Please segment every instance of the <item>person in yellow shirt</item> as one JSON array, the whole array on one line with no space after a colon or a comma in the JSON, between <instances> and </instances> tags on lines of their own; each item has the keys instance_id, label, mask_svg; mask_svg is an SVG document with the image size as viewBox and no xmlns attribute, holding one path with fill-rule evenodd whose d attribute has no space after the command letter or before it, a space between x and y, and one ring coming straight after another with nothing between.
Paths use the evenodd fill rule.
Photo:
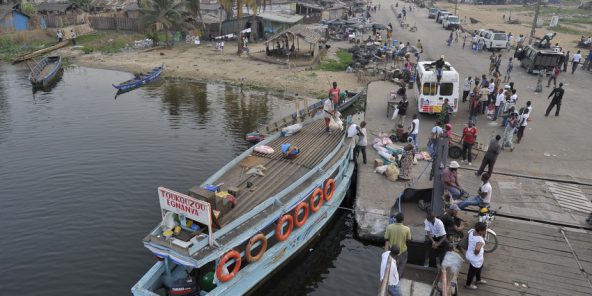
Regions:
<instances>
[{"instance_id":1,"label":"person in yellow shirt","mask_svg":"<svg viewBox=\"0 0 592 296\"><path fill-rule=\"evenodd\" d=\"M394 245L399 246L400 254L396 261L397 263L397 269L400 275L402 275L407 261L408 256L407 247L407 242L411 240L411 235L410 228L403 224L404 218L403 213L398 213L395 217L395 223L388 225L386 229L384 237L386 241L385 242L385 251L388 251Z\"/></svg>"}]
</instances>

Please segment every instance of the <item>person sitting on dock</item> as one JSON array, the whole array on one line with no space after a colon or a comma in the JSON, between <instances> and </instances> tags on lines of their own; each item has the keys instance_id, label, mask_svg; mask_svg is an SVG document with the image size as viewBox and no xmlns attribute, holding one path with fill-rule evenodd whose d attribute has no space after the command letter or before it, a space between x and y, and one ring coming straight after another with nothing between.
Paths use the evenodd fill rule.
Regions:
<instances>
[{"instance_id":1,"label":"person sitting on dock","mask_svg":"<svg viewBox=\"0 0 592 296\"><path fill-rule=\"evenodd\" d=\"M452 204L444 215L440 218L443 223L447 234L447 237L450 242L452 236L457 236L462 239L464 235L463 231L467 223L462 219L458 217L458 213L460 209L456 204Z\"/></svg>"},{"instance_id":2,"label":"person sitting on dock","mask_svg":"<svg viewBox=\"0 0 592 296\"><path fill-rule=\"evenodd\" d=\"M325 125L326 125L326 132L330 132L330 126L331 118L335 115L334 106L332 101L331 98L329 98L325 100L323 108Z\"/></svg>"},{"instance_id":3,"label":"person sitting on dock","mask_svg":"<svg viewBox=\"0 0 592 296\"><path fill-rule=\"evenodd\" d=\"M452 198L455 200L459 199L462 196L466 194L466 192L458 182L458 173L457 171L460 166L457 161L451 161L449 166L444 169L441 176L442 182L444 186L444 190L448 190L450 193Z\"/></svg>"},{"instance_id":4,"label":"person sitting on dock","mask_svg":"<svg viewBox=\"0 0 592 296\"><path fill-rule=\"evenodd\" d=\"M482 208L488 207L491 202L492 192L492 187L489 181L490 177L489 173L483 173L481 176L482 184L479 190L479 194L471 199L468 199L457 204L460 209L462 210L468 206L473 205L478 206Z\"/></svg>"},{"instance_id":5,"label":"person sitting on dock","mask_svg":"<svg viewBox=\"0 0 592 296\"><path fill-rule=\"evenodd\" d=\"M450 249L449 243L446 237L446 233L445 228L443 222L430 212L428 213L424 223L426 234L426 239L425 243L427 252L426 253L426 259L423 267L429 267L429 259L432 252L442 261L444 257L446 252Z\"/></svg>"},{"instance_id":6,"label":"person sitting on dock","mask_svg":"<svg viewBox=\"0 0 592 296\"><path fill-rule=\"evenodd\" d=\"M399 257L397 261L397 269L400 275L402 275L408 258L407 247L407 242L411 240L411 236L410 227L403 225L404 217L403 213L397 213L395 217L395 223L388 225L385 232L384 236L385 240L385 251L389 250L393 246L399 247L400 251Z\"/></svg>"}]
</instances>

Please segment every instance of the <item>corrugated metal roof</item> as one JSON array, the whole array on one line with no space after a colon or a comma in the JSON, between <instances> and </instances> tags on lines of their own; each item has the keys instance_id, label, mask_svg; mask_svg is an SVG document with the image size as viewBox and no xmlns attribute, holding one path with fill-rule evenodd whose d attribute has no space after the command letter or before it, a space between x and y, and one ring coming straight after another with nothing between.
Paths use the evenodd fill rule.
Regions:
<instances>
[{"instance_id":1,"label":"corrugated metal roof","mask_svg":"<svg viewBox=\"0 0 592 296\"><path fill-rule=\"evenodd\" d=\"M70 3L40 3L35 6L37 6L37 10L41 12L45 11L50 12L56 12L54 11L60 12L64 12L66 11L74 5Z\"/></svg>"},{"instance_id":2,"label":"corrugated metal roof","mask_svg":"<svg viewBox=\"0 0 592 296\"><path fill-rule=\"evenodd\" d=\"M260 17L266 20L283 23L288 23L293 24L303 19L304 16L300 15L292 15L277 13L268 13L264 12L257 15Z\"/></svg>"}]
</instances>

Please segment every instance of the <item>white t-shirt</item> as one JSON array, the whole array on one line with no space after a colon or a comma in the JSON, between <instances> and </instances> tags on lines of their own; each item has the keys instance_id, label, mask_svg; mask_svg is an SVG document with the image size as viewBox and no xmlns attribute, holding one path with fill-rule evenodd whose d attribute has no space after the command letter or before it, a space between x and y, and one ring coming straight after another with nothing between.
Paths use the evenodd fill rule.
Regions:
<instances>
[{"instance_id":1,"label":"white t-shirt","mask_svg":"<svg viewBox=\"0 0 592 296\"><path fill-rule=\"evenodd\" d=\"M495 106L499 107L501 104L501 103L505 98L505 97L504 93L501 93L496 96Z\"/></svg>"},{"instance_id":2,"label":"white t-shirt","mask_svg":"<svg viewBox=\"0 0 592 296\"><path fill-rule=\"evenodd\" d=\"M361 133L362 134L358 136L358 143L356 143L360 146L367 146L367 133L365 128L360 128Z\"/></svg>"},{"instance_id":3,"label":"white t-shirt","mask_svg":"<svg viewBox=\"0 0 592 296\"><path fill-rule=\"evenodd\" d=\"M431 222L426 219L424 221L424 226L425 231L429 233L433 237L438 237L446 235L446 233L443 222L438 218L435 218L434 224L430 223Z\"/></svg>"},{"instance_id":4,"label":"white t-shirt","mask_svg":"<svg viewBox=\"0 0 592 296\"><path fill-rule=\"evenodd\" d=\"M478 268L482 267L484 260L484 246L485 242L482 236L476 234L472 228L468 234L468 247L465 256L472 266ZM484 243L480 250L478 255L474 255L474 251L478 243Z\"/></svg>"},{"instance_id":5,"label":"white t-shirt","mask_svg":"<svg viewBox=\"0 0 592 296\"><path fill-rule=\"evenodd\" d=\"M521 126L526 127L528 123L528 120L530 113L524 113L526 114L522 114L519 119L520 125Z\"/></svg>"},{"instance_id":6,"label":"white t-shirt","mask_svg":"<svg viewBox=\"0 0 592 296\"><path fill-rule=\"evenodd\" d=\"M472 84L472 80L470 80L467 78L464 83L463 88L464 91L470 91L471 89Z\"/></svg>"},{"instance_id":7,"label":"white t-shirt","mask_svg":"<svg viewBox=\"0 0 592 296\"><path fill-rule=\"evenodd\" d=\"M489 85L488 90L490 95L491 94L495 91L495 83L491 82Z\"/></svg>"},{"instance_id":8,"label":"white t-shirt","mask_svg":"<svg viewBox=\"0 0 592 296\"><path fill-rule=\"evenodd\" d=\"M224 41L221 41L220 44L221 47L224 47Z\"/></svg>"},{"instance_id":9,"label":"white t-shirt","mask_svg":"<svg viewBox=\"0 0 592 296\"><path fill-rule=\"evenodd\" d=\"M487 203L488 205L491 201L492 193L492 187L489 181L488 183L483 184L480 189L482 193L486 193L486 196L482 198L483 203Z\"/></svg>"},{"instance_id":10,"label":"white t-shirt","mask_svg":"<svg viewBox=\"0 0 592 296\"><path fill-rule=\"evenodd\" d=\"M349 138L353 138L357 133L357 125L353 123L349 126L349 127L347 131L347 137Z\"/></svg>"},{"instance_id":11,"label":"white t-shirt","mask_svg":"<svg viewBox=\"0 0 592 296\"><path fill-rule=\"evenodd\" d=\"M333 104L331 99L326 99L324 103L323 111L324 113L324 117L327 118L331 118L333 114Z\"/></svg>"},{"instance_id":12,"label":"white t-shirt","mask_svg":"<svg viewBox=\"0 0 592 296\"><path fill-rule=\"evenodd\" d=\"M411 133L412 134L418 134L419 132L419 118L418 120L417 118L412 120L412 125L414 122L414 128Z\"/></svg>"},{"instance_id":13,"label":"white t-shirt","mask_svg":"<svg viewBox=\"0 0 592 296\"><path fill-rule=\"evenodd\" d=\"M511 106L515 105L515 104L517 100L517 96L518 98L517 94L514 94L510 96L510 102L509 102Z\"/></svg>"},{"instance_id":14,"label":"white t-shirt","mask_svg":"<svg viewBox=\"0 0 592 296\"><path fill-rule=\"evenodd\" d=\"M581 54L577 53L573 55L573 60L571 61L579 63L581 59Z\"/></svg>"},{"instance_id":15,"label":"white t-shirt","mask_svg":"<svg viewBox=\"0 0 592 296\"><path fill-rule=\"evenodd\" d=\"M386 267L387 267L387 263L389 259L392 260L390 268L388 281L388 285L398 285L399 283L399 276L396 263L396 260L391 257L390 255L390 251L385 251L387 252L383 252L382 257L381 263L380 278L381 282L383 280Z\"/></svg>"}]
</instances>

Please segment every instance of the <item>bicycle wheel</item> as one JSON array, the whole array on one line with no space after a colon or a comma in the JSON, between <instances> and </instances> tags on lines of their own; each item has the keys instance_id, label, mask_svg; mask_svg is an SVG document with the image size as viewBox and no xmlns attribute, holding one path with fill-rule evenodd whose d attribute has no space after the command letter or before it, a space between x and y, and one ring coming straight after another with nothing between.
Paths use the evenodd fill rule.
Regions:
<instances>
[{"instance_id":1,"label":"bicycle wheel","mask_svg":"<svg viewBox=\"0 0 592 296\"><path fill-rule=\"evenodd\" d=\"M486 253L490 253L496 250L498 246L498 241L497 236L489 232L487 232L485 236L485 245L484 252Z\"/></svg>"}]
</instances>

